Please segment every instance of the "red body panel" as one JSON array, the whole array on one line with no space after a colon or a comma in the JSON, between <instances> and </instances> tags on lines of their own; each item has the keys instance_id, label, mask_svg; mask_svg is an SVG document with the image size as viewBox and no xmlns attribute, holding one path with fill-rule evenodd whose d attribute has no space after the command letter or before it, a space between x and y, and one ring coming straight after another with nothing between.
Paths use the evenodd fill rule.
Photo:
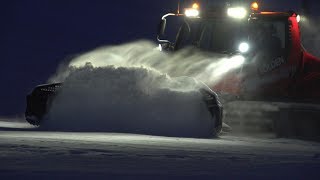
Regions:
<instances>
[{"instance_id":1,"label":"red body panel","mask_svg":"<svg viewBox=\"0 0 320 180\"><path fill-rule=\"evenodd\" d=\"M211 85L212 89L219 93L242 97L246 99L254 100L258 98L274 100L281 99L279 100L286 99L289 101L306 102L313 102L320 103L320 59L309 54L301 45L300 28L295 16L288 16L290 36L288 41L287 50L287 55L283 64L272 70L265 73L259 73L259 69L263 68L263 63L253 61L244 65L241 68L228 73L218 83ZM277 14L273 12L272 16L277 16ZM268 16L269 14L264 15Z\"/></svg>"},{"instance_id":2,"label":"red body panel","mask_svg":"<svg viewBox=\"0 0 320 180\"><path fill-rule=\"evenodd\" d=\"M320 59L315 57L304 51L301 65L301 69L296 78L295 91L293 92L293 96L300 98L307 99L311 101L320 102Z\"/></svg>"}]
</instances>

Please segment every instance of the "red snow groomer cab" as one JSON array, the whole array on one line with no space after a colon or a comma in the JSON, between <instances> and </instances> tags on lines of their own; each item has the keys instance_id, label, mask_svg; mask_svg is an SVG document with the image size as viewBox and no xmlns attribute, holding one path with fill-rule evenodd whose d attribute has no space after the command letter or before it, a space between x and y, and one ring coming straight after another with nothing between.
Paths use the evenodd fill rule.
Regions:
<instances>
[{"instance_id":1,"label":"red snow groomer cab","mask_svg":"<svg viewBox=\"0 0 320 180\"><path fill-rule=\"evenodd\" d=\"M301 19L297 13L292 11L284 12L260 11L258 2L254 2L249 6L245 6L237 4L218 5L210 6L210 4L199 4L200 1L185 9L185 14L168 14L163 17L159 27L158 40L163 49L174 51L181 49L187 46L194 46L202 51L217 53L223 53L234 57L225 65L225 69L219 78L207 84L226 101L257 101L291 103L286 107L295 111L288 112L286 119L299 116L297 112L304 112L303 119L300 118L298 124L313 115L313 126L318 128L317 134L320 138L320 106L316 105L320 103L320 59L313 56L306 51L301 43L301 36L299 23ZM166 22L167 16L182 16L184 20L176 36L175 42L170 42L161 38L165 36Z\"/></svg>"}]
</instances>

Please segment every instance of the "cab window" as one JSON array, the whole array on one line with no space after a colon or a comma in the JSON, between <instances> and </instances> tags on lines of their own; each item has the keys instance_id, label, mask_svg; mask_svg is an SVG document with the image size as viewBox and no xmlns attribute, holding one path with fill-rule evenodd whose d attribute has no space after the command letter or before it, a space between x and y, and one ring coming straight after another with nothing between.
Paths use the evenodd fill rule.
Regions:
<instances>
[{"instance_id":1,"label":"cab window","mask_svg":"<svg viewBox=\"0 0 320 180\"><path fill-rule=\"evenodd\" d=\"M200 49L200 50L221 53L232 53L238 50L238 47L241 42L247 40L248 36L245 29L247 24L243 23L225 20L203 20L197 21L187 22L181 27L177 37L176 43L175 50L181 49L187 46L193 46Z\"/></svg>"},{"instance_id":2,"label":"cab window","mask_svg":"<svg viewBox=\"0 0 320 180\"><path fill-rule=\"evenodd\" d=\"M282 21L273 21L269 20L271 21L254 21L254 22L250 24L250 33L249 37L252 44L256 51L266 51L271 54L279 56L280 55L285 51L286 45L286 26L284 22Z\"/></svg>"}]
</instances>

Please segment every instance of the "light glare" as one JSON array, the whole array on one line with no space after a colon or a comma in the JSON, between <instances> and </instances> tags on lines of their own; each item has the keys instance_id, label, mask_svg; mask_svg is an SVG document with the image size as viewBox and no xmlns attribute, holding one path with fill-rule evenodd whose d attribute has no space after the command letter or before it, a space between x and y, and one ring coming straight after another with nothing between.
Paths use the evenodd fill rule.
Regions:
<instances>
[{"instance_id":1,"label":"light glare","mask_svg":"<svg viewBox=\"0 0 320 180\"><path fill-rule=\"evenodd\" d=\"M248 52L250 48L248 43L247 42L244 42L240 43L239 47L239 51L242 53L244 53Z\"/></svg>"},{"instance_id":2,"label":"light glare","mask_svg":"<svg viewBox=\"0 0 320 180\"><path fill-rule=\"evenodd\" d=\"M301 16L299 15L297 15L296 19L298 23L301 21Z\"/></svg>"},{"instance_id":3,"label":"light glare","mask_svg":"<svg viewBox=\"0 0 320 180\"><path fill-rule=\"evenodd\" d=\"M245 62L245 58L243 56L237 55L239 56L235 56L230 59L231 63L232 61L231 69L234 68L236 68L240 66Z\"/></svg>"},{"instance_id":4,"label":"light glare","mask_svg":"<svg viewBox=\"0 0 320 180\"><path fill-rule=\"evenodd\" d=\"M233 18L242 19L245 17L246 17L247 13L247 10L244 8L240 7L235 7L237 8L229 8L227 12L229 14L227 15Z\"/></svg>"},{"instance_id":5,"label":"light glare","mask_svg":"<svg viewBox=\"0 0 320 180\"><path fill-rule=\"evenodd\" d=\"M230 58L228 58L222 59L214 69L213 77L218 77L223 75L228 72L241 66L245 63L245 59L244 57L240 55L237 55Z\"/></svg>"},{"instance_id":6,"label":"light glare","mask_svg":"<svg viewBox=\"0 0 320 180\"><path fill-rule=\"evenodd\" d=\"M195 2L192 6L193 9L199 9L199 5L196 3Z\"/></svg>"},{"instance_id":7,"label":"light glare","mask_svg":"<svg viewBox=\"0 0 320 180\"><path fill-rule=\"evenodd\" d=\"M187 17L198 17L200 13L199 14L199 10L195 9L191 8L193 9L186 9L185 14Z\"/></svg>"},{"instance_id":8,"label":"light glare","mask_svg":"<svg viewBox=\"0 0 320 180\"><path fill-rule=\"evenodd\" d=\"M259 4L257 2L253 2L251 5L251 10L256 11L260 10L259 9Z\"/></svg>"}]
</instances>

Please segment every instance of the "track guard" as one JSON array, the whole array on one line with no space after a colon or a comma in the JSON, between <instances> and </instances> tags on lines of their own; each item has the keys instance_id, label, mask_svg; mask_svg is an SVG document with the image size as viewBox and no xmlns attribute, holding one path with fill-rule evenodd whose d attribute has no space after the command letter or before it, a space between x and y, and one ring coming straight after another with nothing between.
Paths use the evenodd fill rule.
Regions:
<instances>
[{"instance_id":1,"label":"track guard","mask_svg":"<svg viewBox=\"0 0 320 180\"><path fill-rule=\"evenodd\" d=\"M211 90L202 88L200 91L203 96L203 99L207 106L208 110L209 111L211 115L213 120L215 120L214 125L215 136L220 134L222 130L223 120L223 107L219 100L218 95Z\"/></svg>"},{"instance_id":2,"label":"track guard","mask_svg":"<svg viewBox=\"0 0 320 180\"><path fill-rule=\"evenodd\" d=\"M53 99L62 85L61 83L56 83L54 84L50 84L37 86L26 98L27 102L27 105L25 113L26 120L31 124L34 125L40 125L42 120L47 113L51 105Z\"/></svg>"}]
</instances>

